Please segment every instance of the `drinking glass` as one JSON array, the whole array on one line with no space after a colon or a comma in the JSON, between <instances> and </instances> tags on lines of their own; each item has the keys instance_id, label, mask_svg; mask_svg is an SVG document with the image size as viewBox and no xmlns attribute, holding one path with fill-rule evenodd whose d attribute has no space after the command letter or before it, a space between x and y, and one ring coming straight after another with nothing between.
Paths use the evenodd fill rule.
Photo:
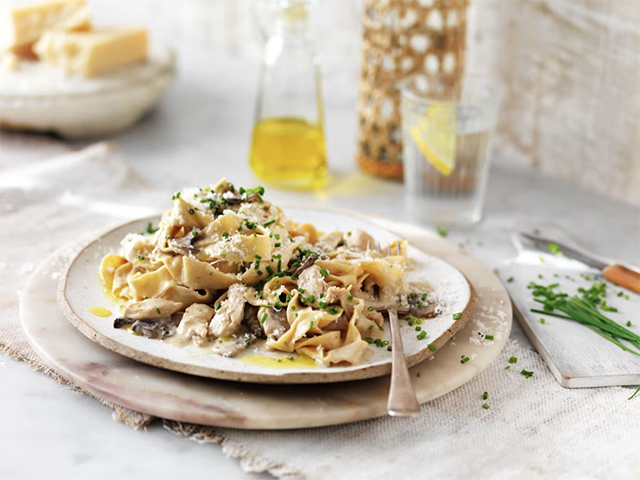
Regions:
<instances>
[{"instance_id":1,"label":"drinking glass","mask_svg":"<svg viewBox=\"0 0 640 480\"><path fill-rule=\"evenodd\" d=\"M441 76L420 74L408 78L401 83L401 99L404 177L406 206L412 219L437 226L470 225L476 223L481 219L488 176L492 139L496 124L499 101L499 89L486 78L463 75L456 84Z\"/></svg>"}]
</instances>

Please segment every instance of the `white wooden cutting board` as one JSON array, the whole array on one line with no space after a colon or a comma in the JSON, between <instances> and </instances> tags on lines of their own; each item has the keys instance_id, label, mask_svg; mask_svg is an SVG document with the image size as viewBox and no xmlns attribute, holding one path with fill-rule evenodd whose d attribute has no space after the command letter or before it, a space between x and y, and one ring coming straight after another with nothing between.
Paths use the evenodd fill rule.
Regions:
<instances>
[{"instance_id":1,"label":"white wooden cutting board","mask_svg":"<svg viewBox=\"0 0 640 480\"><path fill-rule=\"evenodd\" d=\"M548 266L543 263L539 265L512 263L498 268L498 274L505 284L514 304L514 314L532 342L560 384L568 388L597 387L619 385L640 385L640 357L625 351L577 322L531 312L532 308L542 310L542 305L534 301L532 290L526 287L531 281L544 285L560 283L559 291L576 295L578 287L588 288L596 279L602 282L602 277L588 273L590 280L586 280L578 271ZM633 323L629 329L640 335L640 296L609 283L607 304L619 309L619 313L603 312L608 317L624 326L628 320ZM624 295L618 298L617 293L622 290ZM540 322L541 317L545 319L545 323Z\"/></svg>"}]
</instances>

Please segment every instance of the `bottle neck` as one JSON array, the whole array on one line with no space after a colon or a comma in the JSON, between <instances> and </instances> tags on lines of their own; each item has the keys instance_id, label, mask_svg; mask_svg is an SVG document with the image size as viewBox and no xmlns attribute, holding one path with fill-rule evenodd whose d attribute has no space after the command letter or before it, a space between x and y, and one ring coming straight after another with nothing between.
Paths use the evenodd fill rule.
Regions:
<instances>
[{"instance_id":1,"label":"bottle neck","mask_svg":"<svg viewBox=\"0 0 640 480\"><path fill-rule=\"evenodd\" d=\"M308 0L285 0L276 15L276 23L275 28L276 34L291 40L300 39L308 40L309 36L309 25Z\"/></svg>"}]
</instances>

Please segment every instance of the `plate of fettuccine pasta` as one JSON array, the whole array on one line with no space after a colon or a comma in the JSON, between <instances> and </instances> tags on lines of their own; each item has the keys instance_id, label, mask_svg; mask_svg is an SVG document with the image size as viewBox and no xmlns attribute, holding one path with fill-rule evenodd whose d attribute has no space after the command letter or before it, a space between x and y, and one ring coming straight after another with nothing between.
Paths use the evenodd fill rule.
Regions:
<instances>
[{"instance_id":1,"label":"plate of fettuccine pasta","mask_svg":"<svg viewBox=\"0 0 640 480\"><path fill-rule=\"evenodd\" d=\"M321 383L363 379L388 374L392 366L388 311L397 309L407 361L410 367L437 353L468 319L474 294L466 278L454 267L409 245L406 241L360 216L318 208L289 207L286 212L266 199L264 188L238 188L226 179L207 187L186 189L171 196L172 207L163 214L130 222L104 233L86 245L71 262L60 283L58 301L64 314L80 332L109 350L145 363L189 374L229 380L266 383Z\"/></svg>"}]
</instances>

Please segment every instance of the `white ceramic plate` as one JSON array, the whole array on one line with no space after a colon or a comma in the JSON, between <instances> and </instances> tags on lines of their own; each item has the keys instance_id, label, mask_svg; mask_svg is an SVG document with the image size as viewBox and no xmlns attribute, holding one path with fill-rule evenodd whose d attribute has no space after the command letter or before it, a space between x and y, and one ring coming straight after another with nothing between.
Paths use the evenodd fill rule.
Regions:
<instances>
[{"instance_id":1,"label":"white ceramic plate","mask_svg":"<svg viewBox=\"0 0 640 480\"><path fill-rule=\"evenodd\" d=\"M241 357L258 354L280 359L290 354L268 351L259 344L253 345L238 357L228 358L216 355L195 346L177 347L165 342L134 335L127 330L113 329L113 322L120 314L120 306L103 294L98 272L103 255L118 250L120 242L127 233L144 231L148 222L158 223L160 217L154 216L127 223L110 231L89 243L72 261L60 282L58 301L63 313L83 334L105 347L130 358L159 367L205 377L260 383L327 383L376 377L390 373L391 353L386 348L370 347L375 354L367 361L353 366L314 367L286 366L286 360L277 369L244 362ZM410 246L408 253L416 262L416 271L432 284L442 306L442 311L436 318L423 322L422 327L427 333L426 339L418 341L416 329L401 320L401 332L408 365L415 365L433 354L428 345L443 346L467 320L473 298L472 290L466 279L458 270L441 260ZM391 233L361 218L329 211L289 208L287 212L294 219L304 219L324 231L339 230L346 231L359 228L368 232L383 245L398 238ZM88 312L91 307L103 307L113 313L109 318L98 317ZM463 312L461 319L453 320L453 313ZM391 329L386 324L387 340Z\"/></svg>"},{"instance_id":2,"label":"white ceramic plate","mask_svg":"<svg viewBox=\"0 0 640 480\"><path fill-rule=\"evenodd\" d=\"M156 104L173 81L176 61L174 52L166 48L154 45L147 62L126 67L98 77L87 79L65 75L63 71L42 62L21 61L18 71L0 74L0 126L8 129L51 132L73 139L111 135L127 128L136 122Z\"/></svg>"}]
</instances>

